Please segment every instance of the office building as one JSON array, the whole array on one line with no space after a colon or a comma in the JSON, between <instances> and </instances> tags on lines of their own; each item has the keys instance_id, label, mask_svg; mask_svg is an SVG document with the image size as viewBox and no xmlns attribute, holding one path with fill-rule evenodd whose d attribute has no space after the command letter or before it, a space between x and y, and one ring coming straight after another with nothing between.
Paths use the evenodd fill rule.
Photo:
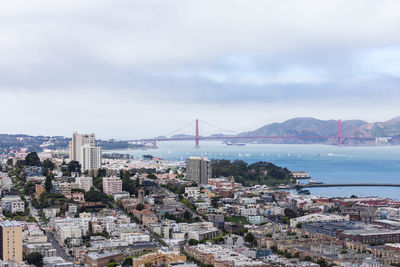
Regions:
<instances>
[{"instance_id":1,"label":"office building","mask_svg":"<svg viewBox=\"0 0 400 267\"><path fill-rule=\"evenodd\" d=\"M0 223L0 256L3 261L13 261L18 263L22 261L22 228L20 223L15 221L4 221Z\"/></svg>"},{"instance_id":2,"label":"office building","mask_svg":"<svg viewBox=\"0 0 400 267\"><path fill-rule=\"evenodd\" d=\"M83 145L86 145L95 146L95 135L94 133L88 134L79 134L76 132L74 132L72 138L72 139L69 144L69 157L71 161L79 161L80 163L81 157L81 149Z\"/></svg>"},{"instance_id":3,"label":"office building","mask_svg":"<svg viewBox=\"0 0 400 267\"><path fill-rule=\"evenodd\" d=\"M103 178L103 192L106 194L111 194L115 193L122 192L122 180L119 178L115 176L111 177L109 177Z\"/></svg>"},{"instance_id":4,"label":"office building","mask_svg":"<svg viewBox=\"0 0 400 267\"><path fill-rule=\"evenodd\" d=\"M101 168L101 147L91 146L93 145L88 144L81 146L80 160L81 168L83 172L86 171L92 171Z\"/></svg>"},{"instance_id":5,"label":"office building","mask_svg":"<svg viewBox=\"0 0 400 267\"><path fill-rule=\"evenodd\" d=\"M198 184L206 185L208 183L208 179L210 179L212 175L212 171L211 162L207 158L195 157L190 157L190 158L186 160L187 178L187 179L197 183Z\"/></svg>"}]
</instances>

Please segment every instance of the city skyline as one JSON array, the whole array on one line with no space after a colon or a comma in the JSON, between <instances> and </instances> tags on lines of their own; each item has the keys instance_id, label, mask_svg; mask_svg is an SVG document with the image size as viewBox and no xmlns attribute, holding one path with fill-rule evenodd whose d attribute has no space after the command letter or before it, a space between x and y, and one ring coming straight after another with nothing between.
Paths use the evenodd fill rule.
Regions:
<instances>
[{"instance_id":1,"label":"city skyline","mask_svg":"<svg viewBox=\"0 0 400 267\"><path fill-rule=\"evenodd\" d=\"M155 136L166 133L196 117L239 132L256 129L267 123L278 122L295 117L316 117L320 119L362 119L370 122L387 120L400 115L397 104L400 93L398 89L400 74L400 38L398 34L400 5L395 1L337 1L330 3L315 1L286 2L256 1L251 5L244 1L187 3L182 1L175 1L168 4L162 1L119 1L111 3L104 1L84 1L79 3L66 1L41 1L38 5L27 1L18 1L5 4L0 14L4 22L0 28L0 102L0 122L4 133L17 133L70 136L73 131L94 132L101 138L115 138L122 139Z\"/></svg>"}]
</instances>

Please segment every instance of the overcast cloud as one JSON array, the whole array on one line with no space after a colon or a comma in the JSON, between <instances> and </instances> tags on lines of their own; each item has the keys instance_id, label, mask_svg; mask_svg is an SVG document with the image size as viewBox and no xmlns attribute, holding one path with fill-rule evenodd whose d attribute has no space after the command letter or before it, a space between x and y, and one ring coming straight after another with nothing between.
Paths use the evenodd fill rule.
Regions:
<instances>
[{"instance_id":1,"label":"overcast cloud","mask_svg":"<svg viewBox=\"0 0 400 267\"><path fill-rule=\"evenodd\" d=\"M147 137L165 134L196 118L239 132L257 128L267 123L280 121L299 116L311 116L323 119L363 119L369 121L383 121L399 115L398 100L400 96L400 1L339 1L250 1L246 0L214 1L186 1L164 0L128 1L79 0L20 1L3 1L0 12L0 132L54 135L70 135L73 131L94 132L101 138L124 138Z\"/></svg>"}]
</instances>

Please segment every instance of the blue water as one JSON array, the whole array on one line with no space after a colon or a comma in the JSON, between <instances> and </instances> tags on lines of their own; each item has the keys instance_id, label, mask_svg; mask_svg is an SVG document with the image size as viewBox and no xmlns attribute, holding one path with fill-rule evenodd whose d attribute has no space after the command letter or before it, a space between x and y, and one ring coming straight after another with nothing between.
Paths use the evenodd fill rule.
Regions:
<instances>
[{"instance_id":1,"label":"blue water","mask_svg":"<svg viewBox=\"0 0 400 267\"><path fill-rule=\"evenodd\" d=\"M239 159L250 163L257 161L267 161L294 171L307 171L314 180L326 183L400 183L400 146L360 147L355 147L319 145L282 145L260 144L248 144L244 147L228 146L219 142L202 142L199 149L194 148L193 142L180 141L182 142L159 142L158 149L142 150L115 150L111 152L126 153L139 157L148 154L170 160L183 160L190 156L204 156L210 159L227 159L232 160ZM344 187L340 188L310 188L312 194L331 197L337 196L342 197L348 197L352 195L386 197L400 200L400 188L390 187Z\"/></svg>"}]
</instances>

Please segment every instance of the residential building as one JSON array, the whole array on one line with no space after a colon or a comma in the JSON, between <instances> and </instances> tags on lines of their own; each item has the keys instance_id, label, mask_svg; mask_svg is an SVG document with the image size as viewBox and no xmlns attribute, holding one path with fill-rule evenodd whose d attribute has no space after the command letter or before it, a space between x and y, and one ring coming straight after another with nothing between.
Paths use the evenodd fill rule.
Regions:
<instances>
[{"instance_id":1,"label":"residential building","mask_svg":"<svg viewBox=\"0 0 400 267\"><path fill-rule=\"evenodd\" d=\"M206 158L196 157L190 157L190 158L186 160L187 178L187 179L195 182L198 184L207 185L208 183L208 179L210 179L212 175L212 172L211 161Z\"/></svg>"},{"instance_id":2,"label":"residential building","mask_svg":"<svg viewBox=\"0 0 400 267\"><path fill-rule=\"evenodd\" d=\"M81 146L80 162L82 170L83 171L92 171L101 168L101 155L102 151L100 147L93 146L89 144L88 144Z\"/></svg>"},{"instance_id":3,"label":"residential building","mask_svg":"<svg viewBox=\"0 0 400 267\"><path fill-rule=\"evenodd\" d=\"M152 265L160 265L165 266L169 264L181 261L185 262L186 260L186 256L182 255L178 252L171 251L171 252L158 251L158 252L153 253L145 255L135 260L134 265L134 267L138 267L145 266L146 263L150 263Z\"/></svg>"},{"instance_id":4,"label":"residential building","mask_svg":"<svg viewBox=\"0 0 400 267\"><path fill-rule=\"evenodd\" d=\"M85 190L85 191L89 191L93 185L93 179L92 177L88 177L82 176L83 177L78 177L75 179L77 184L79 188Z\"/></svg>"},{"instance_id":5,"label":"residential building","mask_svg":"<svg viewBox=\"0 0 400 267\"><path fill-rule=\"evenodd\" d=\"M21 200L20 196L16 195L7 195L9 196L4 196L2 199L2 209L8 211L12 213L20 212L24 212L25 208L25 204L24 201Z\"/></svg>"},{"instance_id":6,"label":"residential building","mask_svg":"<svg viewBox=\"0 0 400 267\"><path fill-rule=\"evenodd\" d=\"M332 222L349 221L349 216L342 216L334 214L311 214L299 217L290 219L290 226L295 228L297 224L302 223L306 223L325 222Z\"/></svg>"},{"instance_id":7,"label":"residential building","mask_svg":"<svg viewBox=\"0 0 400 267\"><path fill-rule=\"evenodd\" d=\"M199 198L200 194L200 187L186 187L185 190L185 195L186 193L188 198L192 198L196 200Z\"/></svg>"},{"instance_id":8,"label":"residential building","mask_svg":"<svg viewBox=\"0 0 400 267\"><path fill-rule=\"evenodd\" d=\"M35 184L35 193L36 199L38 199L39 200L42 193L46 191L44 186L41 184Z\"/></svg>"},{"instance_id":9,"label":"residential building","mask_svg":"<svg viewBox=\"0 0 400 267\"><path fill-rule=\"evenodd\" d=\"M4 221L0 223L0 258L4 261L13 261L18 263L22 261L22 228L20 223L15 221Z\"/></svg>"},{"instance_id":10,"label":"residential building","mask_svg":"<svg viewBox=\"0 0 400 267\"><path fill-rule=\"evenodd\" d=\"M115 176L111 176L113 177L107 177L103 178L103 192L106 194L111 194L119 192L122 192L122 180L119 178Z\"/></svg>"},{"instance_id":11,"label":"residential building","mask_svg":"<svg viewBox=\"0 0 400 267\"><path fill-rule=\"evenodd\" d=\"M84 145L88 144L92 146L95 146L95 135L94 133L88 134L78 134L76 131L73 135L69 145L69 156L70 160L76 161L80 162L81 158L81 147Z\"/></svg>"},{"instance_id":12,"label":"residential building","mask_svg":"<svg viewBox=\"0 0 400 267\"><path fill-rule=\"evenodd\" d=\"M118 252L111 252L99 253L91 252L87 254L85 266L92 267L102 267L107 266L111 259L117 262L121 261L124 259L124 255L122 253Z\"/></svg>"},{"instance_id":13,"label":"residential building","mask_svg":"<svg viewBox=\"0 0 400 267\"><path fill-rule=\"evenodd\" d=\"M138 191L138 204L144 204L144 200L145 190L142 188L141 187Z\"/></svg>"}]
</instances>

